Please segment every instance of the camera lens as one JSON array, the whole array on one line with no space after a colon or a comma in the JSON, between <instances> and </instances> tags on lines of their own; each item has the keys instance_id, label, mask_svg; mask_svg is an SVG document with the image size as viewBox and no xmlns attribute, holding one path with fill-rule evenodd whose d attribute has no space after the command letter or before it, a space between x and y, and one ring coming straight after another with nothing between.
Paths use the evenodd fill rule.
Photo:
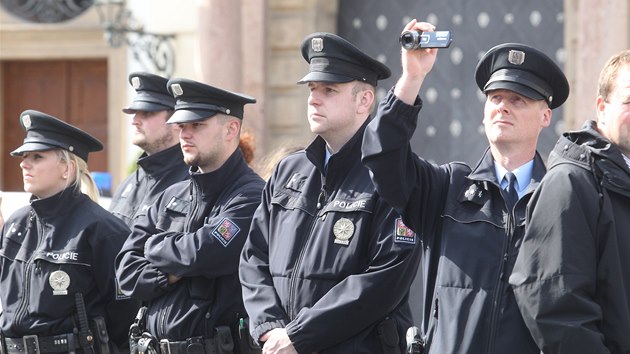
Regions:
<instances>
[{"instance_id":1,"label":"camera lens","mask_svg":"<svg viewBox=\"0 0 630 354\"><path fill-rule=\"evenodd\" d=\"M420 44L420 34L416 31L405 31L401 34L400 38L400 42L402 47L407 50L412 50L417 48Z\"/></svg>"}]
</instances>

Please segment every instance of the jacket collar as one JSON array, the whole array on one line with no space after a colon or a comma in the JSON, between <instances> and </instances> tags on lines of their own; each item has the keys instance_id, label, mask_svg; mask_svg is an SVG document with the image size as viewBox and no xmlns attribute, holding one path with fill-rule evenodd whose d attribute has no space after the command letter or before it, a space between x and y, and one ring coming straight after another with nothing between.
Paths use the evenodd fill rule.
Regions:
<instances>
[{"instance_id":1,"label":"jacket collar","mask_svg":"<svg viewBox=\"0 0 630 354\"><path fill-rule=\"evenodd\" d=\"M199 173L196 166L190 168L191 182L201 191L201 195L204 200L214 199L225 190L225 187L230 184L244 174L245 171L249 168L243 157L241 150L237 148L235 151L220 168L214 171L206 173Z\"/></svg>"},{"instance_id":2,"label":"jacket collar","mask_svg":"<svg viewBox=\"0 0 630 354\"><path fill-rule=\"evenodd\" d=\"M31 206L39 218L44 219L64 215L70 212L75 206L75 205L88 197L82 193L76 191L74 185L69 187L54 195L44 199L40 199L34 196L31 196L30 201Z\"/></svg>"},{"instance_id":3,"label":"jacket collar","mask_svg":"<svg viewBox=\"0 0 630 354\"><path fill-rule=\"evenodd\" d=\"M341 149L330 157L326 170L333 172L339 170L339 166L347 165L349 167L343 170L347 171L350 169L349 163L353 163L360 162L361 156L361 145L363 134L370 120L369 116L361 127L355 133L342 147ZM313 142L305 149L307 157L311 162L322 174L326 175L324 166L326 154L326 142L321 136L317 136Z\"/></svg>"},{"instance_id":4,"label":"jacket collar","mask_svg":"<svg viewBox=\"0 0 630 354\"><path fill-rule=\"evenodd\" d=\"M184 164L183 159L183 154L179 143L173 146L152 155L147 155L146 152L141 155L137 162L137 164L150 176L161 175L163 171L173 167L173 161L178 161L182 164Z\"/></svg>"}]
</instances>

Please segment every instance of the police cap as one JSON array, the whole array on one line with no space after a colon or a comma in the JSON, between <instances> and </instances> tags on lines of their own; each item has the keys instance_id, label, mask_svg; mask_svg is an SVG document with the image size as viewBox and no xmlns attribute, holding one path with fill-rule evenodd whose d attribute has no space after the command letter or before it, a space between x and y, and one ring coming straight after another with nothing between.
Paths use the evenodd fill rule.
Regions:
<instances>
[{"instance_id":1,"label":"police cap","mask_svg":"<svg viewBox=\"0 0 630 354\"><path fill-rule=\"evenodd\" d=\"M172 110L175 104L175 99L168 93L167 86L168 79L157 75L143 72L134 72L129 75L129 81L132 87L136 90L136 94L129 106L122 110L124 113L133 114L138 111L153 112L168 110Z\"/></svg>"},{"instance_id":2,"label":"police cap","mask_svg":"<svg viewBox=\"0 0 630 354\"><path fill-rule=\"evenodd\" d=\"M218 113L221 113L243 119L244 105L257 102L254 98L243 94L232 92L207 85L196 81L180 78L174 78L169 80L167 85L169 93L176 99L175 112L166 123L190 123L204 120L213 116Z\"/></svg>"},{"instance_id":3,"label":"police cap","mask_svg":"<svg viewBox=\"0 0 630 354\"><path fill-rule=\"evenodd\" d=\"M378 85L376 81L388 78L391 74L389 68L379 61L372 58L344 39L334 34L321 32L311 34L304 39L301 46L302 55L309 64L309 73L300 80L297 84L302 84L313 81L340 83L350 82L355 80L368 83L374 86Z\"/></svg>"},{"instance_id":4,"label":"police cap","mask_svg":"<svg viewBox=\"0 0 630 354\"><path fill-rule=\"evenodd\" d=\"M36 151L41 151L55 149L63 149L73 153L85 161L87 161L89 152L93 152L102 150L103 146L101 142L87 133L57 118L41 112L33 110L25 110L20 116L20 123L26 131L26 136L23 142L23 145L11 152L11 156L20 156L27 152Z\"/></svg>"},{"instance_id":5,"label":"police cap","mask_svg":"<svg viewBox=\"0 0 630 354\"><path fill-rule=\"evenodd\" d=\"M535 100L545 100L552 109L560 106L567 99L569 92L569 84L564 74L555 62L542 52L528 45L513 43L507 43L493 47L482 57L477 65L475 76L478 87L485 93L492 90L503 89L513 91Z\"/></svg>"}]
</instances>

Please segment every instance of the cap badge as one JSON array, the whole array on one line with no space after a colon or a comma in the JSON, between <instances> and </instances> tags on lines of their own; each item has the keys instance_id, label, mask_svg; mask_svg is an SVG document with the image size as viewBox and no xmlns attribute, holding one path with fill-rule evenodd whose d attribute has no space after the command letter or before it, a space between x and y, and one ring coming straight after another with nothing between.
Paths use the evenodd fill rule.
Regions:
<instances>
[{"instance_id":1,"label":"cap badge","mask_svg":"<svg viewBox=\"0 0 630 354\"><path fill-rule=\"evenodd\" d=\"M74 151L74 146L70 145L68 148L69 151L72 152Z\"/></svg>"},{"instance_id":2,"label":"cap badge","mask_svg":"<svg viewBox=\"0 0 630 354\"><path fill-rule=\"evenodd\" d=\"M177 97L183 95L183 89L182 89L180 84L172 84L171 87L171 89L175 97Z\"/></svg>"},{"instance_id":3,"label":"cap badge","mask_svg":"<svg viewBox=\"0 0 630 354\"><path fill-rule=\"evenodd\" d=\"M314 38L311 40L311 44L313 51L317 52L321 52L323 49L323 38Z\"/></svg>"},{"instance_id":4,"label":"cap badge","mask_svg":"<svg viewBox=\"0 0 630 354\"><path fill-rule=\"evenodd\" d=\"M69 275L65 272L60 270L58 270L51 273L49 277L49 283L53 290L53 295L66 295L68 294L67 290L70 284L70 279Z\"/></svg>"},{"instance_id":5,"label":"cap badge","mask_svg":"<svg viewBox=\"0 0 630 354\"><path fill-rule=\"evenodd\" d=\"M353 235L355 227L352 221L346 218L341 218L334 223L333 229L333 233L335 237L334 243L340 244L347 245L349 244L349 240Z\"/></svg>"},{"instance_id":6,"label":"cap badge","mask_svg":"<svg viewBox=\"0 0 630 354\"><path fill-rule=\"evenodd\" d=\"M514 50L510 50L508 56L508 62L514 65L519 65L523 64L525 57L525 53L522 51Z\"/></svg>"},{"instance_id":7,"label":"cap badge","mask_svg":"<svg viewBox=\"0 0 630 354\"><path fill-rule=\"evenodd\" d=\"M133 88L137 90L138 89L140 88L140 84L141 82L139 77L132 77L131 82Z\"/></svg>"},{"instance_id":8,"label":"cap badge","mask_svg":"<svg viewBox=\"0 0 630 354\"><path fill-rule=\"evenodd\" d=\"M22 116L22 124L23 124L25 128L30 128L31 124L32 124L31 121L30 115L26 115Z\"/></svg>"}]
</instances>

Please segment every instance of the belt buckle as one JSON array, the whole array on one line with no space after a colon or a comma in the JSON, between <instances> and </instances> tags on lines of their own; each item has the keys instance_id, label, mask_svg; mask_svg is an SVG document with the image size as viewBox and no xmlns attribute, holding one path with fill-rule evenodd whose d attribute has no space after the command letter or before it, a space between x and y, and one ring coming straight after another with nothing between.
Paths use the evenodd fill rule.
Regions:
<instances>
[{"instance_id":1,"label":"belt buckle","mask_svg":"<svg viewBox=\"0 0 630 354\"><path fill-rule=\"evenodd\" d=\"M23 340L24 348L26 354L41 354L38 337L37 335L27 335L22 337Z\"/></svg>"},{"instance_id":2,"label":"belt buckle","mask_svg":"<svg viewBox=\"0 0 630 354\"><path fill-rule=\"evenodd\" d=\"M168 339L161 339L160 342L160 350L162 354L171 354L171 351Z\"/></svg>"}]
</instances>

